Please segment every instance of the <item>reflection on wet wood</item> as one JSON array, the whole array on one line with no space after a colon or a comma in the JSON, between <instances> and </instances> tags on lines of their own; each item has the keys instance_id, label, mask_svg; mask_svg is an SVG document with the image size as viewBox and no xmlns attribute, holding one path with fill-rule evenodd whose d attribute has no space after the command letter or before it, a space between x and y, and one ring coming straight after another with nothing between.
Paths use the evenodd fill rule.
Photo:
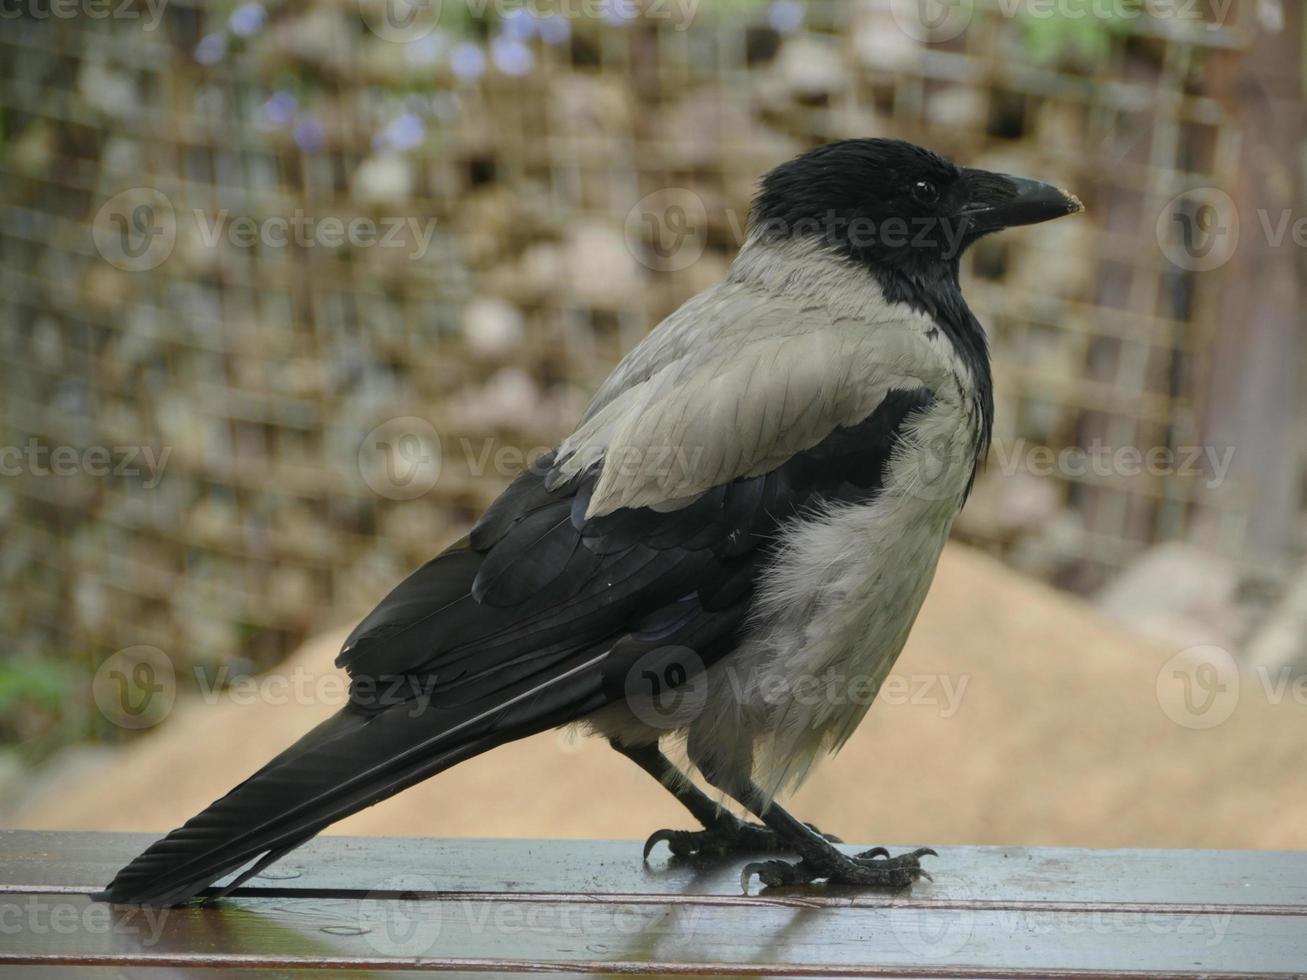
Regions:
<instances>
[{"instance_id":1,"label":"reflection on wet wood","mask_svg":"<svg viewBox=\"0 0 1307 980\"><path fill-rule=\"evenodd\" d=\"M737 861L669 863L665 853L643 866L635 842L459 841L333 837L317 839L220 903L165 910L106 906L86 897L149 840L143 835L56 834L0 831L0 971L7 976L55 976L73 964L95 975L172 976L215 967L230 975L352 970L404 974L420 969L473 974L539 972L574 974L974 977L1302 977L1307 969L1307 854L1267 852L1129 851L949 847L931 864L935 877L900 895L824 888L740 894Z\"/></svg>"}]
</instances>

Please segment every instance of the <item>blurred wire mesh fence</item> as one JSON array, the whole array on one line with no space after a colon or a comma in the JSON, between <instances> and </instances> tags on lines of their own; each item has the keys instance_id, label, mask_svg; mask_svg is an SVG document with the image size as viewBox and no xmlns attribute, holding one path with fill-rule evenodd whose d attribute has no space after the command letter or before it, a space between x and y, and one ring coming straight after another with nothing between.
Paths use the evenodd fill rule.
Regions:
<instances>
[{"instance_id":1,"label":"blurred wire mesh fence","mask_svg":"<svg viewBox=\"0 0 1307 980\"><path fill-rule=\"evenodd\" d=\"M1240 548L1250 500L1204 443L1205 357L1214 325L1192 248L1177 263L1165 209L1183 190L1229 185L1240 162L1241 130L1203 79L1213 59L1240 59L1252 41L1251 2L1183 17L1040 18L1011 3L921 6L890 0L825 3L599 2L590 10L497 3L406 5L398 1L84 3L8 7L0 34L0 290L5 472L0 488L0 614L11 653L71 656L91 670L110 651L145 643L204 671L236 659L266 665L324 626L346 622L456 535L530 455L565 434L597 379L661 317L723 274L738 244L756 176L809 145L847 136L893 135L924 143L969 164L1057 179L1084 197L1089 216L983 242L966 260L967 292L993 340L998 392L996 450L957 533L1056 583L1090 591L1151 543L1204 532L1230 553ZM1121 448L1170 450L1126 467Z\"/></svg>"}]
</instances>

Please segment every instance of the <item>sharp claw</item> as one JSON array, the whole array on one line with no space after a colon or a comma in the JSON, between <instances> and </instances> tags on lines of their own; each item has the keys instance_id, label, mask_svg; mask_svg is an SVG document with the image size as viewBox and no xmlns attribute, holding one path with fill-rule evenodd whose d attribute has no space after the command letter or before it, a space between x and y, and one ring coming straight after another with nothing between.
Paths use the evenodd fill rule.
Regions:
<instances>
[{"instance_id":1,"label":"sharp claw","mask_svg":"<svg viewBox=\"0 0 1307 980\"><path fill-rule=\"evenodd\" d=\"M915 856L919 858L923 856L938 856L938 853L933 848L927 847L921 847L912 852Z\"/></svg>"},{"instance_id":2,"label":"sharp claw","mask_svg":"<svg viewBox=\"0 0 1307 980\"><path fill-rule=\"evenodd\" d=\"M889 853L888 849L882 846L876 846L857 855L860 858L864 858L889 857Z\"/></svg>"},{"instance_id":3,"label":"sharp claw","mask_svg":"<svg viewBox=\"0 0 1307 980\"><path fill-rule=\"evenodd\" d=\"M667 829L663 829L655 832L646 840L643 850L643 860L647 863L650 854L655 846L661 842L668 842L669 849L671 846L671 841L674 831Z\"/></svg>"}]
</instances>

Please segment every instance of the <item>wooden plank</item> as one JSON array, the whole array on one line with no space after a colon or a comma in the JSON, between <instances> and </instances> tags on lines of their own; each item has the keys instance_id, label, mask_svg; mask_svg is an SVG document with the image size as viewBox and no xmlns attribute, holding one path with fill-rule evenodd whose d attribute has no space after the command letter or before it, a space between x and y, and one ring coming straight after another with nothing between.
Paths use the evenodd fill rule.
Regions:
<instances>
[{"instance_id":1,"label":"wooden plank","mask_svg":"<svg viewBox=\"0 0 1307 980\"><path fill-rule=\"evenodd\" d=\"M220 967L172 966L141 966L133 963L127 971L121 966L91 966L77 964L75 980L191 980L197 976L225 980L269 980L275 976L289 980L341 980L343 975L365 976L371 980L413 980L414 970L375 970L342 972L341 968L277 970L250 967L237 968L224 964ZM4 964L3 980L68 980L69 964L29 965L25 964ZM477 971L449 970L438 973L442 980L521 980L523 971ZM549 973L551 980L574 978L578 980L593 980L595 974L564 970Z\"/></svg>"},{"instance_id":2,"label":"wooden plank","mask_svg":"<svg viewBox=\"0 0 1307 980\"><path fill-rule=\"evenodd\" d=\"M152 835L72 834L0 831L0 972L53 977L73 965L110 975L188 976L201 969L220 969L226 975L353 970L400 976L422 969L472 976L542 972L572 974L977 977L1282 977L1307 975L1307 855L1297 853L948 847L932 865L936 878L899 895L821 887L743 896L737 880L741 859L690 863L659 857L644 867L635 842L318 838L221 903L181 909L145 910L91 903L87 896L152 839Z\"/></svg>"},{"instance_id":3,"label":"wooden plank","mask_svg":"<svg viewBox=\"0 0 1307 980\"><path fill-rule=\"evenodd\" d=\"M1254 851L1108 850L947 846L927 862L934 876L901 896L831 889L775 894L763 902L804 906L832 904L1061 909L1111 905L1121 910L1218 911L1307 915L1307 853ZM422 891L465 894L557 896L562 901L596 895L621 896L633 901L669 896L691 896L757 904L759 896L744 900L739 885L740 858L717 861L670 861L662 848L644 867L636 841L435 840L418 838L334 837L317 837L260 875L240 894L275 895L304 892L337 897L366 894L396 876L417 875L427 882ZM91 892L103 886L115 872L155 838L144 834L82 834L0 831L0 891Z\"/></svg>"},{"instance_id":4,"label":"wooden plank","mask_svg":"<svg viewBox=\"0 0 1307 980\"><path fill-rule=\"evenodd\" d=\"M1297 916L991 910L959 910L949 914L907 906L796 908L761 905L748 910L712 905L602 901L587 907L543 901L274 898L237 898L211 908L139 910L93 904L84 896L10 893L0 896L0 964L248 968L255 969L459 970L824 976L997 977L1263 977L1299 975L1304 965L1304 925Z\"/></svg>"},{"instance_id":5,"label":"wooden plank","mask_svg":"<svg viewBox=\"0 0 1307 980\"><path fill-rule=\"evenodd\" d=\"M273 977L284 977L290 980L342 980L341 969L302 969L270 971L263 968L237 968L225 965L218 969L170 966L144 967L133 963L127 971L121 966L89 966L78 963L76 970L76 980L188 980L197 976L237 980L269 980ZM3 980L67 980L69 969L67 964L32 965L6 963L3 968ZM507 980L521 980L522 973L495 971L477 972L451 970L440 974L442 980L493 980L498 977ZM371 980L412 980L414 972L398 970L370 970L363 974ZM570 977L592 979L593 974L565 973L551 974L551 978Z\"/></svg>"}]
</instances>

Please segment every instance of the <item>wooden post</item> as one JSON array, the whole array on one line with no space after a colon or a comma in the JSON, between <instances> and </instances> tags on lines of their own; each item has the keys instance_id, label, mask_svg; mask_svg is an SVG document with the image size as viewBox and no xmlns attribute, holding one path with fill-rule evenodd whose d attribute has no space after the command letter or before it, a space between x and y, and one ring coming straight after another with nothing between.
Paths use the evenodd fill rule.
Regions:
<instances>
[{"instance_id":1,"label":"wooden post","mask_svg":"<svg viewBox=\"0 0 1307 980\"><path fill-rule=\"evenodd\" d=\"M1207 445L1234 447L1230 479L1244 496L1248 517L1242 548L1249 562L1283 567L1297 534L1303 469L1302 292L1303 248L1293 241L1293 223L1305 217L1300 198L1303 137L1303 9L1299 0L1264 1L1247 5L1255 9L1256 38L1250 50L1214 56L1210 74L1214 92L1243 133L1236 185L1224 189L1233 199L1238 221L1238 241L1225 265L1205 274L1199 299L1216 307L1204 431Z\"/></svg>"}]
</instances>

